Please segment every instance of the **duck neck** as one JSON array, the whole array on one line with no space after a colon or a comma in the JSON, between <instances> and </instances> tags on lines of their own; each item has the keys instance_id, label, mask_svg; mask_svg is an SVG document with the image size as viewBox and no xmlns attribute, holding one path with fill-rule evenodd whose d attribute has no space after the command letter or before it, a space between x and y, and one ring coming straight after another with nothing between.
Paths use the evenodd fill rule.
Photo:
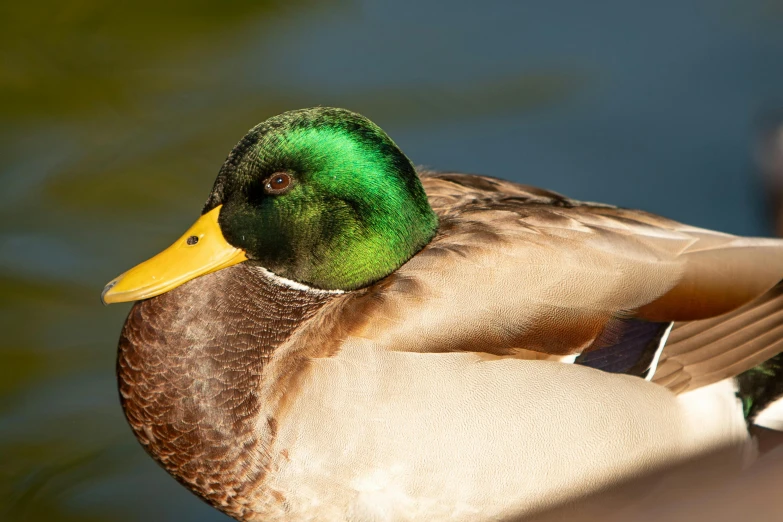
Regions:
<instances>
[{"instance_id":1,"label":"duck neck","mask_svg":"<svg viewBox=\"0 0 783 522\"><path fill-rule=\"evenodd\" d=\"M276 420L262 400L260 391L265 367L276 349L335 295L285 285L270 277L269 273L244 263L196 279L160 296L136 303L131 310L120 338L117 370L122 405L130 425L145 450L181 483L228 515L241 519L253 516L246 499L262 489L268 463L267 450L276 436Z\"/></svg>"}]
</instances>

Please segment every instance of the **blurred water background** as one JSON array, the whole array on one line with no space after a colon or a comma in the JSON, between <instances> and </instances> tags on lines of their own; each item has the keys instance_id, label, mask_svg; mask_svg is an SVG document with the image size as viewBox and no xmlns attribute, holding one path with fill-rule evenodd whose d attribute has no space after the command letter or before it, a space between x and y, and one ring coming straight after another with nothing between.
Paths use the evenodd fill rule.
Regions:
<instances>
[{"instance_id":1,"label":"blurred water background","mask_svg":"<svg viewBox=\"0 0 783 522\"><path fill-rule=\"evenodd\" d=\"M318 105L342 106L364 113L384 128L416 164L492 175L552 188L573 197L641 208L694 224L740 234L769 234L750 152L758 119L783 103L783 0L706 0L646 2L565 0L517 2L352 1L258 0L213 2L140 0L132 6L97 0L57 2L0 2L0 521L61 521L228 520L179 486L145 455L126 425L118 403L114 373L116 343L128 306L102 307L98 294L106 281L174 241L198 215L222 160L248 127L287 109Z\"/></svg>"}]
</instances>

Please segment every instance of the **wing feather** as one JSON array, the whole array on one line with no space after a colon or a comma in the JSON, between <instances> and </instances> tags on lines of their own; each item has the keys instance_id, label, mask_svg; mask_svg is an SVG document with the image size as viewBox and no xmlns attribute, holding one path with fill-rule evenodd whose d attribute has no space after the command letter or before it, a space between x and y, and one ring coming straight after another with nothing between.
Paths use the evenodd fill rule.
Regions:
<instances>
[{"instance_id":1,"label":"wing feather","mask_svg":"<svg viewBox=\"0 0 783 522\"><path fill-rule=\"evenodd\" d=\"M779 284L761 297L738 309L720 316L704 320L681 323L676 323L663 354L653 381L679 393L707 385L743 372L783 351L783 284Z\"/></svg>"},{"instance_id":2,"label":"wing feather","mask_svg":"<svg viewBox=\"0 0 783 522\"><path fill-rule=\"evenodd\" d=\"M531 351L558 358L600 348L600 338L613 321L627 317L658 322L691 321L674 330L671 341L682 353L665 350L656 378L674 388L696 386L746 365L777 349L778 330L766 337L749 323L742 333L731 330L740 323L728 323L709 333L711 326L696 323L731 311L764 294L783 278L783 240L743 238L684 225L648 213L571 200L553 192L481 176L422 173L422 182L441 223L435 240L400 269L366 291L362 310L374 320L361 322L354 333L391 349L421 352L469 351L526 357ZM701 365L687 356L708 340L715 352ZM719 356L729 346L742 346L746 356ZM762 307L747 316L765 316L769 310ZM735 333L725 338L726 328Z\"/></svg>"}]
</instances>

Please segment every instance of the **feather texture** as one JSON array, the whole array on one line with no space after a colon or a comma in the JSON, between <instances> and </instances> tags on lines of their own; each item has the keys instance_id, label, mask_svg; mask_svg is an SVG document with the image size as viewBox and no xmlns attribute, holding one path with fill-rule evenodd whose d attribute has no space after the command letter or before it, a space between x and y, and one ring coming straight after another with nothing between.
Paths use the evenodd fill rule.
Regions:
<instances>
[{"instance_id":1,"label":"feather texture","mask_svg":"<svg viewBox=\"0 0 783 522\"><path fill-rule=\"evenodd\" d=\"M393 274L367 291L373 320L354 333L393 350L428 352L479 351L494 355L522 355L534 351L556 357L582 353L601 346L600 338L617 318L631 317L660 322L695 320L728 312L760 296L775 285L783 273L783 243L779 240L742 238L688 226L648 213L571 200L555 193L490 178L460 174L423 174L422 182L441 223L439 234L428 246Z\"/></svg>"},{"instance_id":2,"label":"feather texture","mask_svg":"<svg viewBox=\"0 0 783 522\"><path fill-rule=\"evenodd\" d=\"M686 457L728 446L742 454L748 437L733 386L724 380L783 350L783 290L775 285L783 273L783 241L747 239L691 227L646 213L568 199L552 192L480 176L422 173L422 183L441 225L435 238L397 271L364 289L338 294L318 293L302 285L290 287L249 262L199 277L166 294L135 304L122 334L118 367L123 407L140 442L170 473L213 505L240 520L509 519L553 507ZM617 325L652 325L677 321L653 382L551 361L599 360L606 349L637 349L625 372L646 361L663 327L625 329Z\"/></svg>"}]
</instances>

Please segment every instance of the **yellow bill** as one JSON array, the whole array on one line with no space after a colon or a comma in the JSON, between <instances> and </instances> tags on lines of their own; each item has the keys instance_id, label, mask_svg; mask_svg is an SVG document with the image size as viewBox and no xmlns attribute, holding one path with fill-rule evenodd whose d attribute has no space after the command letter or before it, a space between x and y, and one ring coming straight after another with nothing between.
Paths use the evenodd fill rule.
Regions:
<instances>
[{"instance_id":1,"label":"yellow bill","mask_svg":"<svg viewBox=\"0 0 783 522\"><path fill-rule=\"evenodd\" d=\"M201 216L187 232L172 245L157 255L122 274L107 284L102 292L102 301L107 304L145 299L164 293L196 277L222 269L247 260L244 251L230 245L225 239L218 224L218 217L222 205Z\"/></svg>"}]
</instances>

